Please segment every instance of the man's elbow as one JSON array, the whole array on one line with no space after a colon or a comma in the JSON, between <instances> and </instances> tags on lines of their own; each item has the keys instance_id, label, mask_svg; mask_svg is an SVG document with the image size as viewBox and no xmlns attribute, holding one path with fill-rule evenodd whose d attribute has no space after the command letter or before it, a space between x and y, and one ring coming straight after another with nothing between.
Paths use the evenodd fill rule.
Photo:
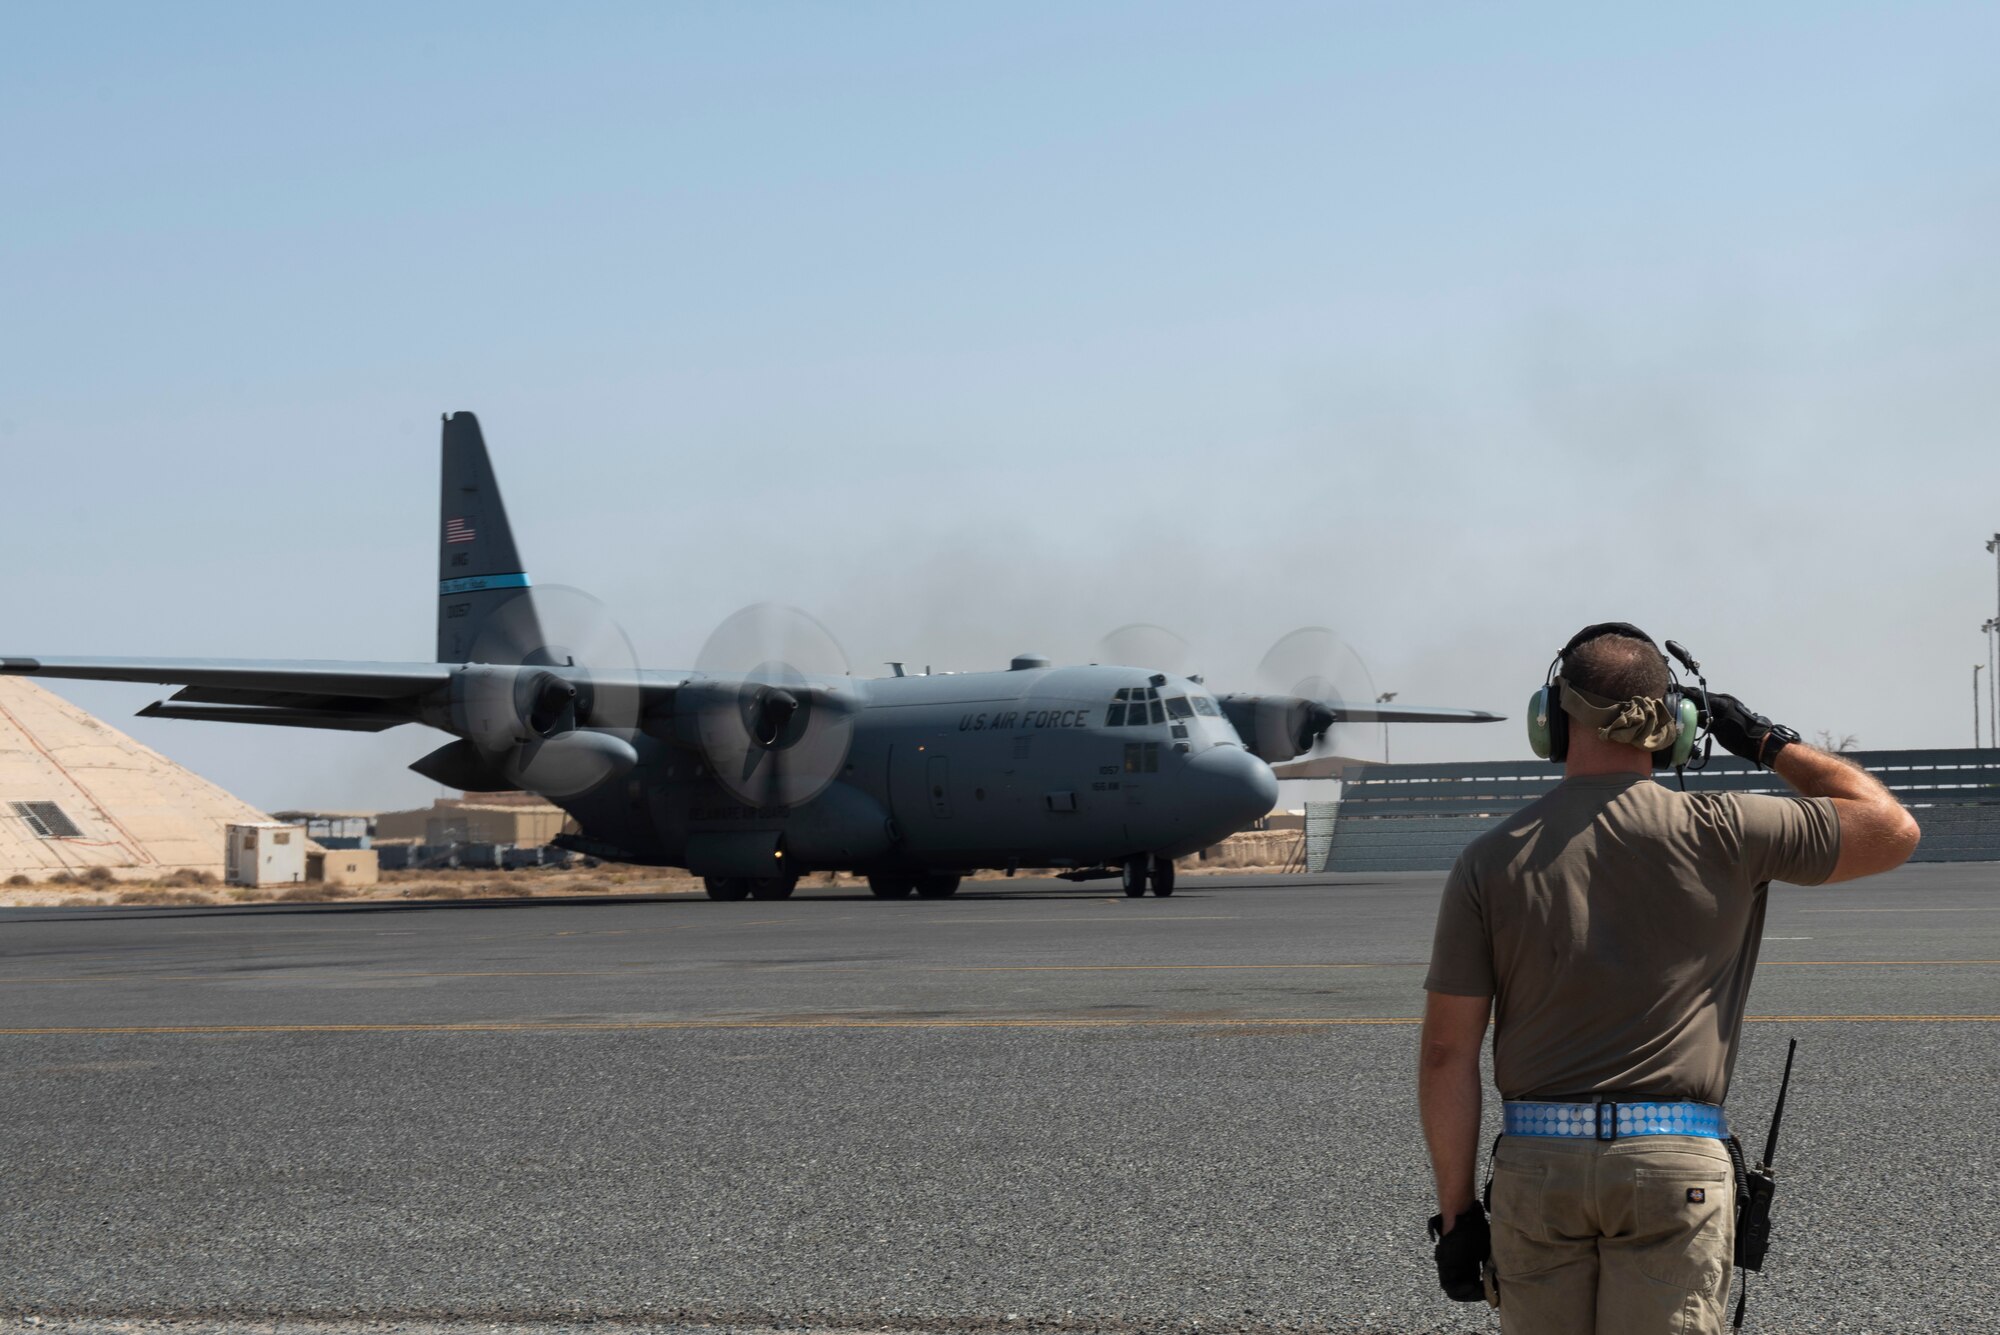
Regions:
<instances>
[{"instance_id":1,"label":"man's elbow","mask_svg":"<svg viewBox=\"0 0 2000 1335\"><path fill-rule=\"evenodd\" d=\"M1886 872L1901 866L1913 856L1921 839L1921 828L1908 810L1899 804L1889 804L1874 815L1854 836L1850 848L1844 849L1829 882L1847 881Z\"/></svg>"},{"instance_id":2,"label":"man's elbow","mask_svg":"<svg viewBox=\"0 0 2000 1335\"><path fill-rule=\"evenodd\" d=\"M1921 838L1920 827L1910 811L1899 803L1894 803L1883 819L1872 841L1874 855L1872 872L1887 871L1904 864L1914 855Z\"/></svg>"},{"instance_id":3,"label":"man's elbow","mask_svg":"<svg viewBox=\"0 0 2000 1335\"><path fill-rule=\"evenodd\" d=\"M1893 866L1900 866L1913 856L1921 840L1921 830L1917 821L1909 811L1899 805L1897 809L1898 820L1896 828L1892 831L1891 839L1895 854Z\"/></svg>"}]
</instances>

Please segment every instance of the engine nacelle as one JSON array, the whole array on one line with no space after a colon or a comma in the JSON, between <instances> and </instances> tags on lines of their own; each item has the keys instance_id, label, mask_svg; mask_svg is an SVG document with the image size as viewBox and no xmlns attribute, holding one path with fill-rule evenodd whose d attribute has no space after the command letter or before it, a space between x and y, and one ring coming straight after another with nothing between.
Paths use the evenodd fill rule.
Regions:
<instances>
[{"instance_id":1,"label":"engine nacelle","mask_svg":"<svg viewBox=\"0 0 2000 1335\"><path fill-rule=\"evenodd\" d=\"M578 686L547 668L479 665L463 668L452 675L449 693L449 729L470 740L482 753L495 754L521 744L551 739L574 730L578 722Z\"/></svg>"},{"instance_id":2,"label":"engine nacelle","mask_svg":"<svg viewBox=\"0 0 2000 1335\"><path fill-rule=\"evenodd\" d=\"M1334 710L1320 701L1292 695L1223 694L1217 700L1248 750L1270 764L1288 761L1311 750L1321 736L1338 718Z\"/></svg>"},{"instance_id":3,"label":"engine nacelle","mask_svg":"<svg viewBox=\"0 0 2000 1335\"><path fill-rule=\"evenodd\" d=\"M554 797L575 795L630 772L640 760L631 729L594 729L589 681L542 666L470 665L453 672L443 706L425 719L460 735L460 739L417 761L411 768L439 782L471 791L523 789Z\"/></svg>"},{"instance_id":4,"label":"engine nacelle","mask_svg":"<svg viewBox=\"0 0 2000 1335\"><path fill-rule=\"evenodd\" d=\"M748 680L711 679L688 682L679 687L674 701L675 735L681 742L698 747L712 745L718 725L741 732L743 742L762 750L780 750L796 743L805 734L820 694L805 686Z\"/></svg>"}]
</instances>

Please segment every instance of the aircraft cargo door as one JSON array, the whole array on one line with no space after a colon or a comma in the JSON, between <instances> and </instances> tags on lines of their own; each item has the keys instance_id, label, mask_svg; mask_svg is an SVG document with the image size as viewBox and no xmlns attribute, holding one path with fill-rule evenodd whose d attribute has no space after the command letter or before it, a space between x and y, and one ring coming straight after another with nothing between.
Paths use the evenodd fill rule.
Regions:
<instances>
[{"instance_id":1,"label":"aircraft cargo door","mask_svg":"<svg viewBox=\"0 0 2000 1335\"><path fill-rule=\"evenodd\" d=\"M931 813L936 819L950 819L951 813L948 762L947 756L929 756L926 773Z\"/></svg>"}]
</instances>

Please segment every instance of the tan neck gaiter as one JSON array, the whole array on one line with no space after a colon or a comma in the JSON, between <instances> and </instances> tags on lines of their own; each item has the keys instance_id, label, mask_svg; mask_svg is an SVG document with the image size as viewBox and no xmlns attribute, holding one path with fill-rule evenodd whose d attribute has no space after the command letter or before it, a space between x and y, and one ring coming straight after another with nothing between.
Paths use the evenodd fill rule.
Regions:
<instances>
[{"instance_id":1,"label":"tan neck gaiter","mask_svg":"<svg viewBox=\"0 0 2000 1335\"><path fill-rule=\"evenodd\" d=\"M1664 749L1675 741L1679 733L1679 722L1661 698L1647 696L1615 701L1581 690L1559 676L1561 706L1579 724L1592 728L1603 740L1635 746L1650 752Z\"/></svg>"}]
</instances>

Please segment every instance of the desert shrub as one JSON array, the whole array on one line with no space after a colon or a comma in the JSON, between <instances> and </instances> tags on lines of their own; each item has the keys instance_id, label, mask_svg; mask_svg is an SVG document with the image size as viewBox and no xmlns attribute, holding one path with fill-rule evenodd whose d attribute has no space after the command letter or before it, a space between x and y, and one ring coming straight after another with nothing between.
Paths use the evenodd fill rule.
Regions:
<instances>
[{"instance_id":1,"label":"desert shrub","mask_svg":"<svg viewBox=\"0 0 2000 1335\"><path fill-rule=\"evenodd\" d=\"M334 884L312 883L295 886L275 896L274 902L295 903L334 901L352 897L354 892L350 887Z\"/></svg>"},{"instance_id":2,"label":"desert shrub","mask_svg":"<svg viewBox=\"0 0 2000 1335\"><path fill-rule=\"evenodd\" d=\"M217 884L217 878L210 872L193 868L180 868L167 877L161 883L177 886L209 886Z\"/></svg>"},{"instance_id":3,"label":"desert shrub","mask_svg":"<svg viewBox=\"0 0 2000 1335\"><path fill-rule=\"evenodd\" d=\"M592 879L576 883L567 888L572 892L581 894L610 892L614 887L604 880Z\"/></svg>"},{"instance_id":4,"label":"desert shrub","mask_svg":"<svg viewBox=\"0 0 2000 1335\"><path fill-rule=\"evenodd\" d=\"M408 885L402 890L405 897L419 899L454 899L471 897L475 891L475 887L470 887L462 883L440 882L430 882L418 884Z\"/></svg>"},{"instance_id":5,"label":"desert shrub","mask_svg":"<svg viewBox=\"0 0 2000 1335\"><path fill-rule=\"evenodd\" d=\"M80 878L66 870L49 877L45 884L67 886L81 884Z\"/></svg>"},{"instance_id":6,"label":"desert shrub","mask_svg":"<svg viewBox=\"0 0 2000 1335\"><path fill-rule=\"evenodd\" d=\"M116 902L120 904L167 906L201 905L213 902L208 896L190 891L146 886L125 890L117 895Z\"/></svg>"},{"instance_id":7,"label":"desert shrub","mask_svg":"<svg viewBox=\"0 0 2000 1335\"><path fill-rule=\"evenodd\" d=\"M7 880L5 885L12 886L25 886L33 884L32 878L22 874L13 874Z\"/></svg>"},{"instance_id":8,"label":"desert shrub","mask_svg":"<svg viewBox=\"0 0 2000 1335\"><path fill-rule=\"evenodd\" d=\"M94 866L87 869L83 874L81 879L86 884L94 886L101 886L109 884L115 879L110 869L102 866Z\"/></svg>"}]
</instances>

